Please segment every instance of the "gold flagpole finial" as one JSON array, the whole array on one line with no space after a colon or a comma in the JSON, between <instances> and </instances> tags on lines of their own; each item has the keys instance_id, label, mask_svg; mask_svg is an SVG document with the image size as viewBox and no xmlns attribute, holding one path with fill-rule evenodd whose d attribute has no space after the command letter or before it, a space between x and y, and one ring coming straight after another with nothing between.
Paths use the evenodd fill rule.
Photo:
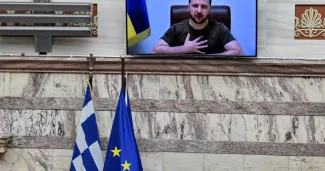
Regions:
<instances>
[{"instance_id":1,"label":"gold flagpole finial","mask_svg":"<svg viewBox=\"0 0 325 171\"><path fill-rule=\"evenodd\" d=\"M87 59L89 62L89 76L88 80L90 85L90 88L92 88L92 84L93 72L93 67L95 59L93 56L93 54L90 54L90 58L89 56Z\"/></svg>"}]
</instances>

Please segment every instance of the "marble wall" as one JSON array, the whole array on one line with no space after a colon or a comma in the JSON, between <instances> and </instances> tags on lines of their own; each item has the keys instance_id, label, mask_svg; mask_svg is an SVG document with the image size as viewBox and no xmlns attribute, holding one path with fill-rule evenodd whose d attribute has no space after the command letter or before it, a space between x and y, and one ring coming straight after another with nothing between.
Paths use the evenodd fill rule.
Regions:
<instances>
[{"instance_id":1,"label":"marble wall","mask_svg":"<svg viewBox=\"0 0 325 171\"><path fill-rule=\"evenodd\" d=\"M285 77L201 76L177 75L136 75L128 74L128 88L133 108L133 115L134 129L143 161L146 171L166 170L243 171L319 171L325 169L325 112L323 108L324 98L323 86L325 78L303 77ZM10 133L15 135L10 143L8 152L0 157L0 170L50 170L59 171L68 170L71 158L76 130L79 120L86 84L87 75L79 74L68 74L0 73L0 121L0 133ZM105 153L121 83L119 74L94 75L94 101L103 152Z\"/></svg>"},{"instance_id":2,"label":"marble wall","mask_svg":"<svg viewBox=\"0 0 325 171\"><path fill-rule=\"evenodd\" d=\"M132 102L134 127L145 171L172 171L176 170L201 171L325 171L325 137L324 78L309 77L217 76L173 75L151 75L128 75L128 87ZM14 137L10 143L8 152L0 156L0 171L61 171L68 170L85 90L87 75L80 74L38 73L0 73L0 133L12 133ZM258 57L281 57L324 58L324 41L294 41L294 6L298 3L324 3L320 0L258 0ZM99 2L99 39L57 38L53 45L54 55L86 55L90 53L107 56L114 55L125 55L125 29L125 24L124 1L116 0L103 0ZM100 74L94 76L94 101L103 152L105 152L121 84L120 75L110 74ZM0 37L0 53L34 54L33 38ZM109 12L113 13L115 17L107 17L108 21L104 22L100 18L110 16ZM53 0L58 2L67 0Z\"/></svg>"}]
</instances>

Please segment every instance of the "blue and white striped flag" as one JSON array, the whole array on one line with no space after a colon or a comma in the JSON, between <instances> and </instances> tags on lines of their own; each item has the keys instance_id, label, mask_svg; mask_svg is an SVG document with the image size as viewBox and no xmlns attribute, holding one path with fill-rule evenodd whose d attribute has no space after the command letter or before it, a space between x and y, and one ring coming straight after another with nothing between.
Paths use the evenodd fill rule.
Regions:
<instances>
[{"instance_id":1,"label":"blue and white striped flag","mask_svg":"<svg viewBox=\"0 0 325 171\"><path fill-rule=\"evenodd\" d=\"M102 171L104 163L102 153L100 146L99 134L96 120L96 116L94 111L92 98L91 95L91 88L89 83L88 83L83 106L79 125L77 131L77 135L73 153L72 160L70 168L70 171Z\"/></svg>"}]
</instances>

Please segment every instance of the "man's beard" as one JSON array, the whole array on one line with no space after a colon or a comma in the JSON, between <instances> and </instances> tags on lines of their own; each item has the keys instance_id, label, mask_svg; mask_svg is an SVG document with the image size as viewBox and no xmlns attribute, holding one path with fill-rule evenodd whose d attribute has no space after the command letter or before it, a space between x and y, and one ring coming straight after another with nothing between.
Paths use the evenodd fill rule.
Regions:
<instances>
[{"instance_id":1,"label":"man's beard","mask_svg":"<svg viewBox=\"0 0 325 171\"><path fill-rule=\"evenodd\" d=\"M194 16L190 15L192 20L197 24L201 24L205 22L208 18L207 16L204 18L199 22L197 22Z\"/></svg>"}]
</instances>

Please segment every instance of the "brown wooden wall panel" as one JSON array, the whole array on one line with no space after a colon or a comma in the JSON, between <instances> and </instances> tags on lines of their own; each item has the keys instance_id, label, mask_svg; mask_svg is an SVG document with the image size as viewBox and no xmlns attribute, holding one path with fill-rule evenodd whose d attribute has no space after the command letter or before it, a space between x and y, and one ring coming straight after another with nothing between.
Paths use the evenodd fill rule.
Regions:
<instances>
[{"instance_id":1,"label":"brown wooden wall panel","mask_svg":"<svg viewBox=\"0 0 325 171\"><path fill-rule=\"evenodd\" d=\"M257 76L314 76L321 77L325 76L325 61L282 60L262 59L223 60L194 60L186 59L182 60L164 59L148 59L134 58L130 57L125 59L125 71L129 73L144 74L155 74L172 75L176 74L185 75L234 75ZM75 58L61 57L0 57L0 71L5 72L35 72L44 73L48 72L67 73L88 73L91 71L94 73L121 73L121 58L98 58L93 64L92 70L89 69L90 65L86 57Z\"/></svg>"}]
</instances>

